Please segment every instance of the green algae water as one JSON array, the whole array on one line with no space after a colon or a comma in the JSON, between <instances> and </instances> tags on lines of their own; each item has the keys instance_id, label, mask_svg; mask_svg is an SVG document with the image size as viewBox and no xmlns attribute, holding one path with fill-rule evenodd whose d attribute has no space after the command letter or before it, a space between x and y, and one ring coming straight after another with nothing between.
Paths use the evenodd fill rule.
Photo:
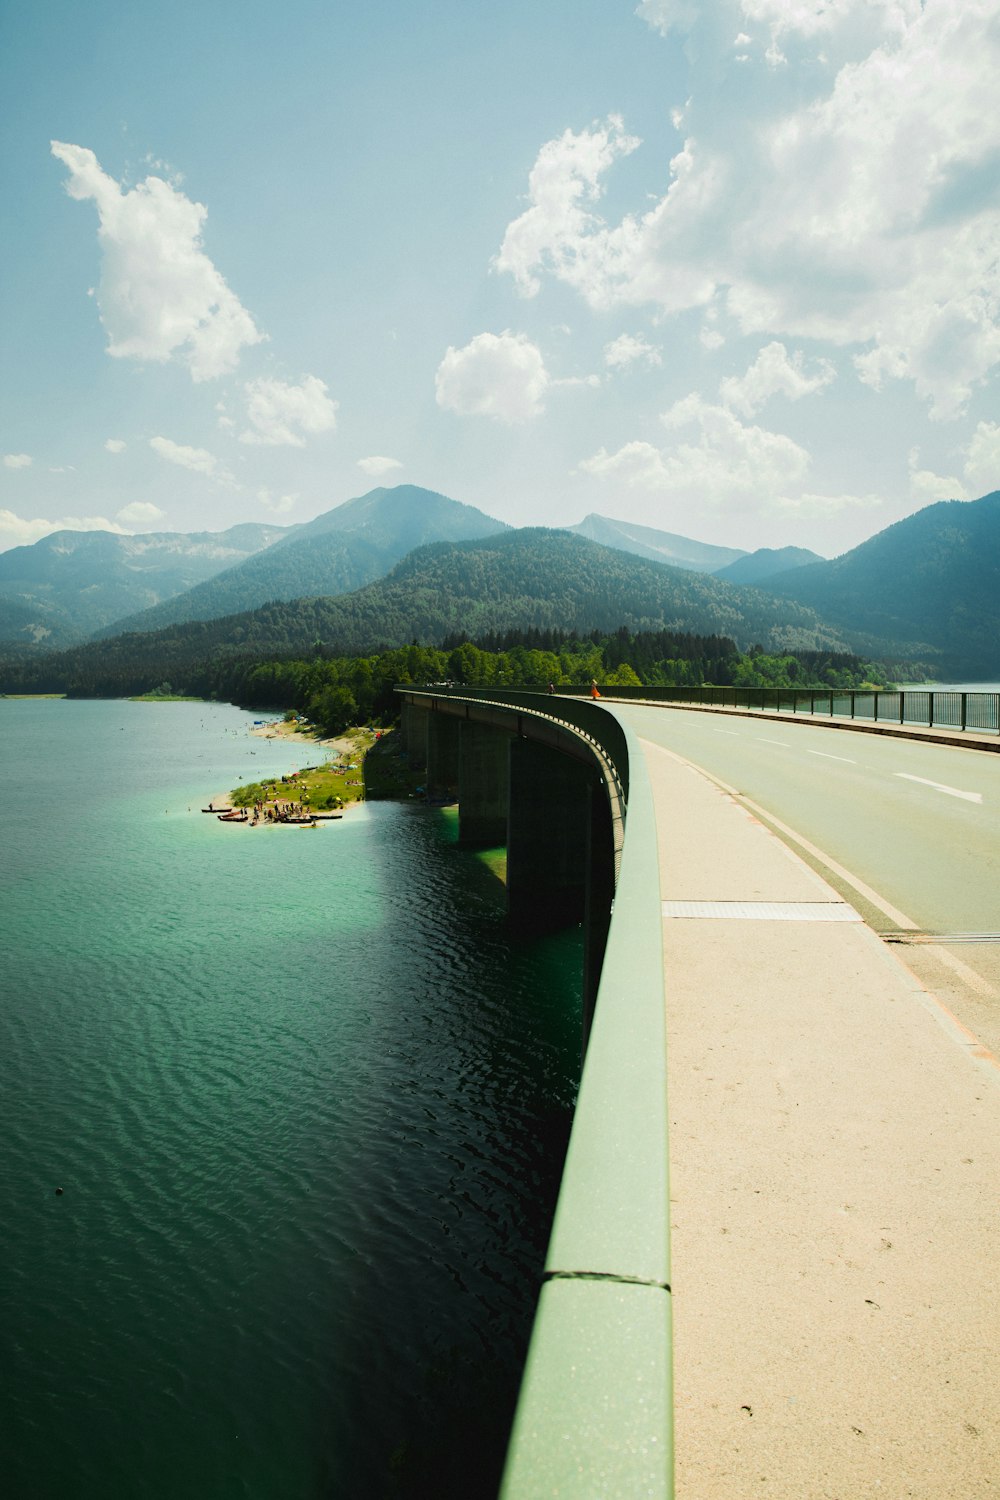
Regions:
<instances>
[{"instance_id":1,"label":"green algae water","mask_svg":"<svg viewBox=\"0 0 1000 1500\"><path fill-rule=\"evenodd\" d=\"M3 959L0 975L0 1195L5 1273L0 1280L0 1406L5 1492L21 1500L187 1500L493 1496L498 1482L574 1098L579 1047L579 935L520 945L506 935L501 888L485 863L457 849L450 815L411 804L370 804L320 829L227 827L198 809L231 785L301 766L307 750L249 736L250 716L225 705L0 700L0 755L5 789L0 867Z\"/></svg>"}]
</instances>

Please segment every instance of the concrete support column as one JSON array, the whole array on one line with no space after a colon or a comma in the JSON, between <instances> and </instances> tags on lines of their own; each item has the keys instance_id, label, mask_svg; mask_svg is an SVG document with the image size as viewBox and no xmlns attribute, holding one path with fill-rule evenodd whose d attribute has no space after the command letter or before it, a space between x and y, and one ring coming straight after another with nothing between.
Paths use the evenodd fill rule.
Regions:
<instances>
[{"instance_id":1,"label":"concrete support column","mask_svg":"<svg viewBox=\"0 0 1000 1500\"><path fill-rule=\"evenodd\" d=\"M459 765L459 842L465 846L486 848L502 845L506 840L509 802L508 755L509 733L468 720L461 722Z\"/></svg>"},{"instance_id":2,"label":"concrete support column","mask_svg":"<svg viewBox=\"0 0 1000 1500\"><path fill-rule=\"evenodd\" d=\"M401 731L411 767L415 769L423 769L427 763L427 744L429 712L404 701L401 712Z\"/></svg>"},{"instance_id":3,"label":"concrete support column","mask_svg":"<svg viewBox=\"0 0 1000 1500\"><path fill-rule=\"evenodd\" d=\"M459 785L461 720L451 715L433 712L427 715L427 771L426 782L428 798L433 800L457 798Z\"/></svg>"},{"instance_id":4,"label":"concrete support column","mask_svg":"<svg viewBox=\"0 0 1000 1500\"><path fill-rule=\"evenodd\" d=\"M510 744L510 797L507 838L507 870L508 912L513 923L521 929L547 931L585 919L590 814L590 790L596 774L588 767L548 747L517 738Z\"/></svg>"}]
</instances>

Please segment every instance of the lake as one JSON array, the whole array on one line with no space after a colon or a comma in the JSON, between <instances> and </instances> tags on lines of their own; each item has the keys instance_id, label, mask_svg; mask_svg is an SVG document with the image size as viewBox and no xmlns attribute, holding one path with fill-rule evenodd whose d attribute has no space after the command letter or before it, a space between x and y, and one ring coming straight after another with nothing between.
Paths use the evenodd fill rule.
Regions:
<instances>
[{"instance_id":1,"label":"lake","mask_svg":"<svg viewBox=\"0 0 1000 1500\"><path fill-rule=\"evenodd\" d=\"M250 715L223 704L0 700L0 745L6 793L0 884L5 945L0 997L0 1093L4 1149L1 1185L6 1273L0 1282L5 1489L20 1500L377 1497L494 1495L522 1365L577 1083L580 1027L580 933L518 943L506 931L502 888L488 860L457 848L455 815L413 803L370 803L319 829L227 827L198 809L235 784L317 762L316 751L249 736Z\"/></svg>"}]
</instances>

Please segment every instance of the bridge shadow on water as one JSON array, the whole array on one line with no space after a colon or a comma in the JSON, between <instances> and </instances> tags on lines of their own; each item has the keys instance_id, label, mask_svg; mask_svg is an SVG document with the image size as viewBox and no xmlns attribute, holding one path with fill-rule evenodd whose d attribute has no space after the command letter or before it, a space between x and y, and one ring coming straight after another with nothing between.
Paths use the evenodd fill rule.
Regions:
<instances>
[{"instance_id":1,"label":"bridge shadow on water","mask_svg":"<svg viewBox=\"0 0 1000 1500\"><path fill-rule=\"evenodd\" d=\"M338 1329L338 1362L349 1375L318 1449L325 1456L316 1479L316 1495L384 1500L491 1500L499 1487L571 1125L580 1064L582 936L578 927L539 937L513 932L506 918L503 850L471 851L459 848L454 810L413 806L412 818L422 824L421 874L436 886L438 933L428 944L431 961L417 963L402 1016L396 1010L380 1044L404 1060L382 1128L393 1149L391 1161L376 1152L367 1164L350 1245L356 1268L347 1323Z\"/></svg>"}]
</instances>

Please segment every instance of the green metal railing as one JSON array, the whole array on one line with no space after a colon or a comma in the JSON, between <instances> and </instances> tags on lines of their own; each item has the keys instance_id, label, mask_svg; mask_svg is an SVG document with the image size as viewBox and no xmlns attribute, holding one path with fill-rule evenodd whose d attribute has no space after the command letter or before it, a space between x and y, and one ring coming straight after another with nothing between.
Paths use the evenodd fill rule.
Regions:
<instances>
[{"instance_id":1,"label":"green metal railing","mask_svg":"<svg viewBox=\"0 0 1000 1500\"><path fill-rule=\"evenodd\" d=\"M888 691L871 689L861 690L729 687L692 688L676 687L608 687L605 692L617 699L689 703L837 717L904 725L949 728L964 731L1000 733L1000 693L985 691L910 689ZM581 694L587 689L570 689Z\"/></svg>"},{"instance_id":2,"label":"green metal railing","mask_svg":"<svg viewBox=\"0 0 1000 1500\"><path fill-rule=\"evenodd\" d=\"M442 695L508 708L571 728L598 746L625 797L625 831L612 915L587 1051L501 1492L502 1500L539 1500L556 1495L591 1500L636 1496L667 1500L673 1495L673 1425L665 1017L659 867L654 809L644 758L632 734L606 706L562 695L401 685L401 691L428 704Z\"/></svg>"}]
</instances>

